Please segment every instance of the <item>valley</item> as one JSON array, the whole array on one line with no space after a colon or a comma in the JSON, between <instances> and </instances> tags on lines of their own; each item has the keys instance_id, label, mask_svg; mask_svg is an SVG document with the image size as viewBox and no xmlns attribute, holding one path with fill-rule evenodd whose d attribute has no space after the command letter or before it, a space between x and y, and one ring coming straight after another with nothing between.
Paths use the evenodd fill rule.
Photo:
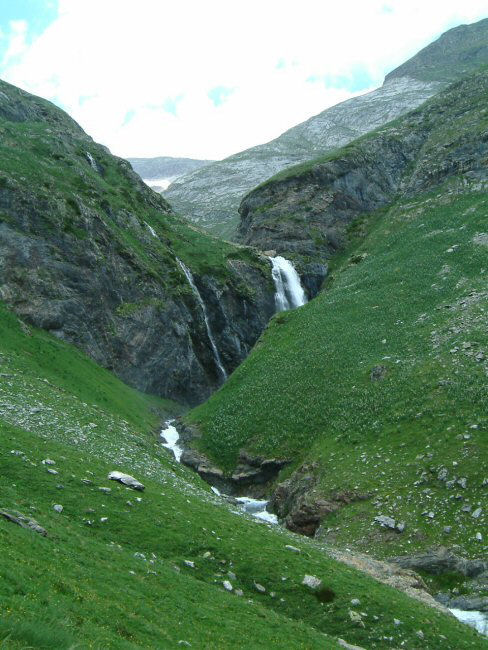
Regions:
<instances>
[{"instance_id":1,"label":"valley","mask_svg":"<svg viewBox=\"0 0 488 650\"><path fill-rule=\"evenodd\" d=\"M280 648L469 650L488 647L488 20L452 29L387 76L382 88L330 108L268 143L219 162L165 157L125 161L94 141L61 108L0 80L0 646L9 650L32 648ZM163 196L148 185L179 175Z\"/></svg>"}]
</instances>

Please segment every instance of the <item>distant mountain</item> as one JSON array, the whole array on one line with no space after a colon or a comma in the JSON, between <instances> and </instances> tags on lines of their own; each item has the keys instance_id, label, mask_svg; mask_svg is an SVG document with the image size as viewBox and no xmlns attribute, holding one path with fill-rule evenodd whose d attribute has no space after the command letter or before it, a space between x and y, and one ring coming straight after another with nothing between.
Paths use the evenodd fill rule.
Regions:
<instances>
[{"instance_id":1,"label":"distant mountain","mask_svg":"<svg viewBox=\"0 0 488 650\"><path fill-rule=\"evenodd\" d=\"M228 237L234 237L239 220L238 209L240 201L248 191L285 168L317 157L344 145L402 115L416 107L454 81L483 63L488 63L488 18L472 25L464 25L451 29L400 67L388 74L382 87L367 94L353 98L330 108L289 130L271 142L254 147L209 165L173 182L164 195L176 209L209 230Z\"/></svg>"},{"instance_id":2,"label":"distant mountain","mask_svg":"<svg viewBox=\"0 0 488 650\"><path fill-rule=\"evenodd\" d=\"M215 161L209 160L202 160L186 158L180 158L166 157L165 156L153 158L128 158L133 168L147 184L157 191L162 191L167 188L169 184L178 178Z\"/></svg>"}]
</instances>

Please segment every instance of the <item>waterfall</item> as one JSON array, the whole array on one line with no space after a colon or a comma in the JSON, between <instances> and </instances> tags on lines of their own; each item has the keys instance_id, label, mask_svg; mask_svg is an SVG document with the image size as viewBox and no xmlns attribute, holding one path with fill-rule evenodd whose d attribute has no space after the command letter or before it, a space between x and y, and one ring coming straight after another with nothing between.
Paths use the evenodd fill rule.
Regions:
<instances>
[{"instance_id":1,"label":"waterfall","mask_svg":"<svg viewBox=\"0 0 488 650\"><path fill-rule=\"evenodd\" d=\"M300 278L293 265L290 261L280 256L269 258L272 265L272 275L276 289L275 299L277 311L283 311L299 307L307 302L305 293L301 285Z\"/></svg>"},{"instance_id":2,"label":"waterfall","mask_svg":"<svg viewBox=\"0 0 488 650\"><path fill-rule=\"evenodd\" d=\"M176 258L178 263L184 274L198 302L201 309L205 324L209 341L211 345L215 363L223 379L227 380L227 374L225 369L223 366L211 329L205 304L192 276L191 272L182 261Z\"/></svg>"}]
</instances>

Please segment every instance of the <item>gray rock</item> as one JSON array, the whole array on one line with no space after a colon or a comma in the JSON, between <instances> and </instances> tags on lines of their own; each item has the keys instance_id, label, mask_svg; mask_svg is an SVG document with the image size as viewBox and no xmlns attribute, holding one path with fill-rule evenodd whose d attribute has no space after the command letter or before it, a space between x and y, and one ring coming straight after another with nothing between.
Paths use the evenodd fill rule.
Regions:
<instances>
[{"instance_id":1,"label":"gray rock","mask_svg":"<svg viewBox=\"0 0 488 650\"><path fill-rule=\"evenodd\" d=\"M482 509L483 508L479 507L474 511L473 512L471 516L476 519L480 517L482 513Z\"/></svg>"},{"instance_id":2,"label":"gray rock","mask_svg":"<svg viewBox=\"0 0 488 650\"><path fill-rule=\"evenodd\" d=\"M266 591L265 587L258 583L254 583L254 586L257 591L261 593L265 593Z\"/></svg>"},{"instance_id":3,"label":"gray rock","mask_svg":"<svg viewBox=\"0 0 488 650\"><path fill-rule=\"evenodd\" d=\"M309 575L305 575L302 581L302 584L314 590L320 588L322 584L322 580L318 578L315 576Z\"/></svg>"},{"instance_id":4,"label":"gray rock","mask_svg":"<svg viewBox=\"0 0 488 650\"><path fill-rule=\"evenodd\" d=\"M233 587L230 581L226 580L224 580L222 584L223 584L224 589L228 590L226 591L232 592L233 588Z\"/></svg>"},{"instance_id":5,"label":"gray rock","mask_svg":"<svg viewBox=\"0 0 488 650\"><path fill-rule=\"evenodd\" d=\"M117 481L135 490L142 491L146 488L144 485L136 479L130 475L122 473L118 471L113 471L108 474L108 479Z\"/></svg>"},{"instance_id":6,"label":"gray rock","mask_svg":"<svg viewBox=\"0 0 488 650\"><path fill-rule=\"evenodd\" d=\"M396 523L394 519L388 516L384 515L379 515L374 518L375 523L376 522L386 528L395 529L396 525Z\"/></svg>"},{"instance_id":7,"label":"gray rock","mask_svg":"<svg viewBox=\"0 0 488 650\"><path fill-rule=\"evenodd\" d=\"M285 545L285 549L289 550L295 553L300 553L301 551L300 549L291 545Z\"/></svg>"},{"instance_id":8,"label":"gray rock","mask_svg":"<svg viewBox=\"0 0 488 650\"><path fill-rule=\"evenodd\" d=\"M444 547L440 547L425 552L412 555L391 558L389 561L405 569L410 569L424 571L433 575L440 575L455 572L471 578L488 571L488 562L481 560L470 560L456 556L453 552Z\"/></svg>"},{"instance_id":9,"label":"gray rock","mask_svg":"<svg viewBox=\"0 0 488 650\"><path fill-rule=\"evenodd\" d=\"M469 611L481 611L488 612L488 597L484 596L458 596L450 599L449 603L449 607Z\"/></svg>"},{"instance_id":10,"label":"gray rock","mask_svg":"<svg viewBox=\"0 0 488 650\"><path fill-rule=\"evenodd\" d=\"M58 504L54 504L56 505L53 505L53 509L58 513L62 513L64 509L62 505Z\"/></svg>"},{"instance_id":11,"label":"gray rock","mask_svg":"<svg viewBox=\"0 0 488 650\"><path fill-rule=\"evenodd\" d=\"M47 532L36 520L17 511L12 511L12 512L0 510L0 516L11 522L16 524L23 528L29 529L43 536L47 536L49 534Z\"/></svg>"}]
</instances>

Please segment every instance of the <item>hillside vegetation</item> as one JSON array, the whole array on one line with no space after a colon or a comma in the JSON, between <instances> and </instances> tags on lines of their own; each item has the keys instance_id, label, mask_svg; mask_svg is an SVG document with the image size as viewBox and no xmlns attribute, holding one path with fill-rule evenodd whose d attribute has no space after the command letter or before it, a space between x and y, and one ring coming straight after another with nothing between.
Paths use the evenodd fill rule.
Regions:
<instances>
[{"instance_id":1,"label":"hillside vegetation","mask_svg":"<svg viewBox=\"0 0 488 650\"><path fill-rule=\"evenodd\" d=\"M413 648L421 630L424 648L482 648L482 638L449 617L331 559L317 544L234 512L193 474L173 461L152 434L161 416L174 408L170 404L138 394L70 346L42 332L25 326L2 307L0 311L0 402L1 512L34 519L48 532L46 537L0 516L0 643L3 648L169 648L184 645L201 648L339 648L336 635L366 647L386 647L406 641ZM145 492L137 492L106 478L113 469L130 473L145 484ZM323 580L323 591L316 592L301 584L306 573ZM361 600L362 626L350 618L352 597ZM226 579L244 594L228 593L222 585ZM301 553L286 549L291 542ZM265 592L259 592L254 584L263 585Z\"/></svg>"},{"instance_id":2,"label":"hillside vegetation","mask_svg":"<svg viewBox=\"0 0 488 650\"><path fill-rule=\"evenodd\" d=\"M488 201L486 192L487 74L482 72L399 121L334 155L344 176L334 176L334 161L327 169L332 180L361 175L365 158L370 166L365 183L375 184L375 158L385 166L380 147L397 139L399 152L405 137L411 149L420 136L411 125L420 125L422 138L407 166L392 203L368 214L357 209L345 230L349 246L333 259L325 290L307 306L275 317L251 355L218 393L188 416L204 432L199 447L228 470L235 466L240 448L270 456L289 457L293 463L279 479L292 478L286 489L298 488L294 499L283 505L276 494L275 505L286 522L293 524L294 508L318 508L319 501L349 494L348 505L323 513L319 536L386 557L437 544L456 545L471 557L486 553L488 450L487 426L488 374L487 282L488 264ZM381 528L373 518L384 514L406 524L402 534ZM318 176L312 165L292 178L291 194L295 196L298 182L306 194L306 179ZM330 191L326 183L313 189L318 197ZM311 481L300 493L300 479L305 474ZM342 200L337 191L332 207Z\"/></svg>"}]
</instances>

